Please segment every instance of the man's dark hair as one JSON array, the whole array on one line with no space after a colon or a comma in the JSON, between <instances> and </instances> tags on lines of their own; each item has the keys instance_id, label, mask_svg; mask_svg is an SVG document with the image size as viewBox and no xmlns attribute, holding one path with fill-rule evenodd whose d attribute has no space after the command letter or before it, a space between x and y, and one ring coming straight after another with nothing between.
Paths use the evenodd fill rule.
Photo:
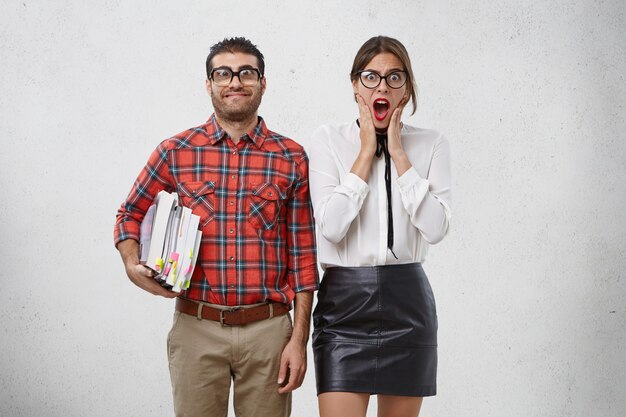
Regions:
<instances>
[{"instance_id":1,"label":"man's dark hair","mask_svg":"<svg viewBox=\"0 0 626 417\"><path fill-rule=\"evenodd\" d=\"M260 73L263 77L265 67L263 54L259 50L252 42L244 37L234 37L230 38L226 38L219 42L211 46L209 54L206 61L207 78L210 78L213 67L212 60L215 55L222 53L243 53L253 55L257 58Z\"/></svg>"}]
</instances>

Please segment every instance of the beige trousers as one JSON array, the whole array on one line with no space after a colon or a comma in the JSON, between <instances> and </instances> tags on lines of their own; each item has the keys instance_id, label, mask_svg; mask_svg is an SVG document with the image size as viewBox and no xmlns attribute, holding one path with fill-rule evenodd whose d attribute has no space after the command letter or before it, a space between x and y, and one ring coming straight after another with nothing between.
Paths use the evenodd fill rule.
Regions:
<instances>
[{"instance_id":1,"label":"beige trousers","mask_svg":"<svg viewBox=\"0 0 626 417\"><path fill-rule=\"evenodd\" d=\"M173 391L175 413L176 417L227 417L231 379L234 384L233 406L237 417L289 417L291 409L291 394L278 394L277 381L280 363L280 356L291 335L292 325L289 314L248 324L244 326L223 327L220 323L208 320L199 320L195 317L175 311L172 328L168 336L168 348L169 366ZM222 306L211 305L218 308Z\"/></svg>"}]
</instances>

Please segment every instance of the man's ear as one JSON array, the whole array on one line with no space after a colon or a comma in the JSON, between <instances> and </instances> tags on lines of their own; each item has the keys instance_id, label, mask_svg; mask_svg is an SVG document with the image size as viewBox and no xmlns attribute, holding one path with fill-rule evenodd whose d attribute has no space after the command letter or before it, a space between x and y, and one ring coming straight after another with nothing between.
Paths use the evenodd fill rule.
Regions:
<instances>
[{"instance_id":1,"label":"man's ear","mask_svg":"<svg viewBox=\"0 0 626 417\"><path fill-rule=\"evenodd\" d=\"M212 80L207 79L205 82L205 84L206 90L210 97L211 95L212 97L211 81Z\"/></svg>"},{"instance_id":2,"label":"man's ear","mask_svg":"<svg viewBox=\"0 0 626 417\"><path fill-rule=\"evenodd\" d=\"M261 77L261 94L263 95L266 89L266 78L264 75L262 79Z\"/></svg>"}]
</instances>

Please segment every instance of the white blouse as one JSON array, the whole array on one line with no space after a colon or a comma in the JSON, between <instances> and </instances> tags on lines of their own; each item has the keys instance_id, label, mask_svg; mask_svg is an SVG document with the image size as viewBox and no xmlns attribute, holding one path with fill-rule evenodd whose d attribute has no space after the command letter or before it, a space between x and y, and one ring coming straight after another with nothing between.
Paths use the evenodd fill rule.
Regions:
<instances>
[{"instance_id":1,"label":"white blouse","mask_svg":"<svg viewBox=\"0 0 626 417\"><path fill-rule=\"evenodd\" d=\"M323 125L313 133L309 151L311 196L315 213L319 261L323 269L334 266L369 266L389 264L399 264L424 261L429 244L439 243L447 233L451 216L450 204L451 200L450 150L448 140L436 131L403 125L401 132L402 145L412 165L400 178L391 159L393 229L394 237L393 250L398 259L387 249L387 201L384 177L385 166L383 157L375 158L367 183L350 171L360 150L359 128L355 121L335 127Z\"/></svg>"}]
</instances>

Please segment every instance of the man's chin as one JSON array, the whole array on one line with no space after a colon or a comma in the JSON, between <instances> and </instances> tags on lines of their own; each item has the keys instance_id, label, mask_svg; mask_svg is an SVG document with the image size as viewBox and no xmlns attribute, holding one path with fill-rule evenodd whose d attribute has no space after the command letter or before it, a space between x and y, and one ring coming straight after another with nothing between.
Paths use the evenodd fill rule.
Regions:
<instances>
[{"instance_id":1,"label":"man's chin","mask_svg":"<svg viewBox=\"0 0 626 417\"><path fill-rule=\"evenodd\" d=\"M218 118L234 122L240 122L249 120L256 117L258 109L260 105L260 100L257 102L252 102L245 104L240 104L232 106L222 102L217 102L213 99L213 108Z\"/></svg>"},{"instance_id":2,"label":"man's chin","mask_svg":"<svg viewBox=\"0 0 626 417\"><path fill-rule=\"evenodd\" d=\"M244 110L235 110L219 109L215 108L215 112L218 118L234 122L241 122L249 120L256 117L257 109L252 110L248 109Z\"/></svg>"}]
</instances>

